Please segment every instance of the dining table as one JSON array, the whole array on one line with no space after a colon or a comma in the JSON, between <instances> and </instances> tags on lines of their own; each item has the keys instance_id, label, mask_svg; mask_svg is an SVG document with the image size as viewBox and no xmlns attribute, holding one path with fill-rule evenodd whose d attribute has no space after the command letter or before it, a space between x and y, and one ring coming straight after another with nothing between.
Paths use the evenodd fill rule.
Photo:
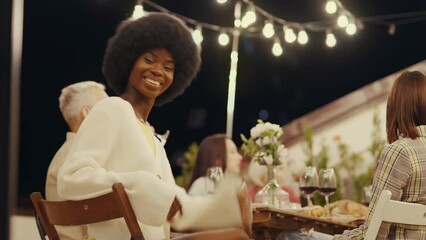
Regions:
<instances>
[{"instance_id":1,"label":"dining table","mask_svg":"<svg viewBox=\"0 0 426 240\"><path fill-rule=\"evenodd\" d=\"M363 223L364 219L351 216L325 217L319 217L307 215L302 209L278 208L270 205L253 203L252 206L253 219L252 226L252 230L254 239L276 239L277 235L284 231L308 231L312 229L318 232L332 235L341 233L346 230L350 230L356 228Z\"/></svg>"}]
</instances>

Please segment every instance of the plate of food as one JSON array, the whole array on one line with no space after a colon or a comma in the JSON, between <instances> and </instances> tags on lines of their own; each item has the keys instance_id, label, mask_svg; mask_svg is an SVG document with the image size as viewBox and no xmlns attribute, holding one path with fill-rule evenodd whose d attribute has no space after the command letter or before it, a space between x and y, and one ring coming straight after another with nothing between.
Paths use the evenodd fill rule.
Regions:
<instances>
[{"instance_id":1,"label":"plate of food","mask_svg":"<svg viewBox=\"0 0 426 240\"><path fill-rule=\"evenodd\" d=\"M368 208L365 206L361 204L351 200L346 199L344 200L340 200L332 203L324 207L324 210L329 213L330 216L339 217L352 216L356 218L364 218L367 216L368 212Z\"/></svg>"},{"instance_id":2,"label":"plate of food","mask_svg":"<svg viewBox=\"0 0 426 240\"><path fill-rule=\"evenodd\" d=\"M318 205L313 205L311 206L306 206L302 208L301 208L299 212L306 215L314 217L320 217L325 215L324 212L324 208L322 206Z\"/></svg>"},{"instance_id":3,"label":"plate of food","mask_svg":"<svg viewBox=\"0 0 426 240\"><path fill-rule=\"evenodd\" d=\"M332 203L324 207L324 210L326 214L324 216L332 221L347 223L361 220L365 220L368 213L368 208L365 206L352 200L344 199L345 200L340 200Z\"/></svg>"}]
</instances>

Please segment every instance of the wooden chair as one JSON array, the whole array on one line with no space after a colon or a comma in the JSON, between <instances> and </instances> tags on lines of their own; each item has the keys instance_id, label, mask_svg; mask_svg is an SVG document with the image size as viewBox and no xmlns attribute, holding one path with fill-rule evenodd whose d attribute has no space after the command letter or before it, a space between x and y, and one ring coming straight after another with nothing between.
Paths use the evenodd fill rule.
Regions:
<instances>
[{"instance_id":1,"label":"wooden chair","mask_svg":"<svg viewBox=\"0 0 426 240\"><path fill-rule=\"evenodd\" d=\"M34 207L36 211L36 216L39 220L44 231L49 238L49 240L59 240L59 237L54 225L67 226L83 225L115 219L123 217L128 227L132 240L144 240L144 238L122 183L116 183L112 186L113 192L94 198L77 201L48 201L42 198L41 192L33 192L30 196ZM44 235L44 233L39 230L41 235Z\"/></svg>"},{"instance_id":2,"label":"wooden chair","mask_svg":"<svg viewBox=\"0 0 426 240\"><path fill-rule=\"evenodd\" d=\"M41 226L39 232L43 240L45 235L49 236L49 240L60 240L54 225L69 226L82 225L109 220L124 217L130 232L132 240L144 240L144 238L137 221L129 200L122 184L117 183L113 185L113 192L95 198L77 201L50 201L44 200L39 192L35 192L30 195L36 212L36 220L39 220ZM248 227L251 232L251 224L243 229L235 228L230 228L197 232L183 235L179 237L173 238L173 240L214 240L218 239L225 240L249 240L249 233L246 233ZM242 198L247 192L242 191L238 196L240 203L240 207L243 206L245 216L249 216L247 212L246 197ZM244 220L247 225L250 220Z\"/></svg>"},{"instance_id":3,"label":"wooden chair","mask_svg":"<svg viewBox=\"0 0 426 240\"><path fill-rule=\"evenodd\" d=\"M252 230L253 214L251 205L251 201L249 193L247 186L245 182L242 182L242 184L237 194L237 197L239 204L242 220L243 229L247 235L251 238L252 236Z\"/></svg>"},{"instance_id":4,"label":"wooden chair","mask_svg":"<svg viewBox=\"0 0 426 240\"><path fill-rule=\"evenodd\" d=\"M377 205L368 227L365 237L366 240L375 240L382 222L384 221L388 222L415 225L426 225L426 205L420 204L403 202L399 201L391 200L391 192L388 190L383 190L378 201Z\"/></svg>"}]
</instances>

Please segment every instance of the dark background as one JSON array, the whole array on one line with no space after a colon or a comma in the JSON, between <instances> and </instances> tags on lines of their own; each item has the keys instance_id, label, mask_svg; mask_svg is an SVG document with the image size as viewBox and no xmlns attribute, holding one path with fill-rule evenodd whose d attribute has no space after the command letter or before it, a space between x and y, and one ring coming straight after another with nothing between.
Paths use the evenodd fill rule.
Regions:
<instances>
[{"instance_id":1,"label":"dark background","mask_svg":"<svg viewBox=\"0 0 426 240\"><path fill-rule=\"evenodd\" d=\"M7 239L9 230L9 216L10 212L9 207L11 202L8 196L9 189L8 178L9 163L8 159L9 155L9 137L8 133L9 125L9 96L10 80L11 76L10 72L11 63L10 56L11 42L10 38L11 34L11 16L12 0L6 0L4 1L0 1L0 37L0 49L0 134L0 210L0 239Z\"/></svg>"},{"instance_id":2,"label":"dark background","mask_svg":"<svg viewBox=\"0 0 426 240\"><path fill-rule=\"evenodd\" d=\"M248 134L262 110L268 113L265 120L283 125L307 113L367 84L425 59L426 53L426 17L420 18L421 22L397 25L394 36L389 34L387 22L369 21L367 17L421 11L426 12L426 0L410 1L361 0L357 1L342 1L345 7L364 23L364 28L352 37L336 32L337 44L333 49L324 45L324 33L308 33L310 38L308 45L284 44L284 54L277 58L270 53L272 41L242 34L240 42L233 138L237 145L241 144L239 133ZM95 80L105 84L101 71L102 59L107 40L113 33L118 23L133 12L134 1L122 0L74 0L70 1L32 0L25 2L23 61L21 89L21 116L19 184L20 206L29 206L28 197L30 192L43 190L48 166L54 154L64 141L67 128L58 109L58 97L62 88L69 84L84 80ZM169 129L171 134L166 147L175 174L179 173L178 161L191 142L198 142L209 134L226 131L226 113L230 46L220 47L216 42L216 32L205 30L202 51L203 62L200 74L183 96L179 97L172 103L152 111L149 120L160 134ZM153 1L171 11L200 21L230 27L233 23L233 0L222 6L213 1L187 0L177 1ZM257 5L275 16L300 23L331 20L323 11L325 1L315 0L272 0L268 1L254 1ZM146 5L145 10L153 10Z\"/></svg>"}]
</instances>

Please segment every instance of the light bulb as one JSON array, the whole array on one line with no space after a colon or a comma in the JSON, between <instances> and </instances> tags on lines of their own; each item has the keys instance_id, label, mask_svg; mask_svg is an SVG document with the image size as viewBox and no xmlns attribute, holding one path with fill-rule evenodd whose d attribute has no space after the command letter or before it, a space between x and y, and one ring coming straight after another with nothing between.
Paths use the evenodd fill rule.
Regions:
<instances>
[{"instance_id":1,"label":"light bulb","mask_svg":"<svg viewBox=\"0 0 426 240\"><path fill-rule=\"evenodd\" d=\"M198 25L194 31L193 29L192 36L193 38L195 43L199 45L203 40L202 29L200 25Z\"/></svg>"},{"instance_id":2,"label":"light bulb","mask_svg":"<svg viewBox=\"0 0 426 240\"><path fill-rule=\"evenodd\" d=\"M305 32L307 31L302 30L300 31L299 32L297 37L297 41L301 44L303 45L307 43L309 38L308 37L307 33Z\"/></svg>"},{"instance_id":3,"label":"light bulb","mask_svg":"<svg viewBox=\"0 0 426 240\"><path fill-rule=\"evenodd\" d=\"M326 40L325 42L328 47L330 47L330 48L335 46L337 42L335 37L334 34L331 33L327 33L326 36Z\"/></svg>"},{"instance_id":4,"label":"light bulb","mask_svg":"<svg viewBox=\"0 0 426 240\"><path fill-rule=\"evenodd\" d=\"M247 11L243 17L241 21L242 21L241 27L246 28L252 24L255 23L257 18L256 15L254 7L251 5L250 5Z\"/></svg>"},{"instance_id":5,"label":"light bulb","mask_svg":"<svg viewBox=\"0 0 426 240\"><path fill-rule=\"evenodd\" d=\"M262 31L263 35L267 38L271 38L275 33L273 24L271 22L267 21Z\"/></svg>"},{"instance_id":6,"label":"light bulb","mask_svg":"<svg viewBox=\"0 0 426 240\"><path fill-rule=\"evenodd\" d=\"M326 4L325 6L326 12L330 14L334 14L337 10L337 5L335 1L331 0L329 0Z\"/></svg>"},{"instance_id":7,"label":"light bulb","mask_svg":"<svg viewBox=\"0 0 426 240\"><path fill-rule=\"evenodd\" d=\"M227 2L227 0L218 0L216 1L220 4L223 4Z\"/></svg>"},{"instance_id":8,"label":"light bulb","mask_svg":"<svg viewBox=\"0 0 426 240\"><path fill-rule=\"evenodd\" d=\"M340 15L337 20L337 23L339 27L343 27L342 28L347 26L349 22L348 17L345 15Z\"/></svg>"},{"instance_id":9,"label":"light bulb","mask_svg":"<svg viewBox=\"0 0 426 240\"><path fill-rule=\"evenodd\" d=\"M227 34L223 32L221 33L220 34L218 38L218 41L220 45L224 46L228 44L230 39L229 38L228 34Z\"/></svg>"},{"instance_id":10,"label":"light bulb","mask_svg":"<svg viewBox=\"0 0 426 240\"><path fill-rule=\"evenodd\" d=\"M272 52L274 56L278 56L277 57L282 55L283 51L282 47L279 41L275 41L272 48Z\"/></svg>"},{"instance_id":11,"label":"light bulb","mask_svg":"<svg viewBox=\"0 0 426 240\"><path fill-rule=\"evenodd\" d=\"M132 14L132 18L135 19L142 17L144 14L144 10L142 5L138 4L139 5L135 5L134 10Z\"/></svg>"},{"instance_id":12,"label":"light bulb","mask_svg":"<svg viewBox=\"0 0 426 240\"><path fill-rule=\"evenodd\" d=\"M351 23L347 25L346 29L346 33L349 35L354 35L356 33L357 29L356 25L353 23Z\"/></svg>"},{"instance_id":13,"label":"light bulb","mask_svg":"<svg viewBox=\"0 0 426 240\"><path fill-rule=\"evenodd\" d=\"M285 41L289 43L293 43L297 38L295 33L294 33L293 29L289 28L288 28L284 26L284 37Z\"/></svg>"}]
</instances>

